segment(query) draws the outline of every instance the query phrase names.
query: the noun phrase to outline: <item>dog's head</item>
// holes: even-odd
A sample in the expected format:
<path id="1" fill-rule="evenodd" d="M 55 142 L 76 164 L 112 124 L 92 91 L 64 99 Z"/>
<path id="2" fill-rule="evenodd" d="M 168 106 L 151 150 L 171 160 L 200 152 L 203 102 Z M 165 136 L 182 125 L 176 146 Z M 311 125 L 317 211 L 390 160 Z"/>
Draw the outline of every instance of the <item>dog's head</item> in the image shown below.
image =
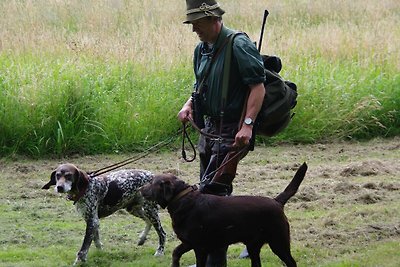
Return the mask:
<path id="1" fill-rule="evenodd" d="M 175 176 L 171 174 L 160 174 L 162 175 L 157 175 L 153 178 L 152 182 L 140 188 L 140 191 L 143 197 L 148 200 L 153 201 L 160 205 L 163 209 L 166 208 L 173 198 L 181 191 L 185 189 L 188 185 L 183 181 L 179 179 Z"/>
<path id="2" fill-rule="evenodd" d="M 41 188 L 44 189 L 48 189 L 55 184 L 55 191 L 59 193 L 66 193 L 71 191 L 75 191 L 79 192 L 81 188 L 84 188 L 87 184 L 88 179 L 87 178 L 87 174 L 80 170 L 73 164 L 62 164 L 57 167 L 57 169 L 52 172 L 50 177 L 50 181 Z"/>

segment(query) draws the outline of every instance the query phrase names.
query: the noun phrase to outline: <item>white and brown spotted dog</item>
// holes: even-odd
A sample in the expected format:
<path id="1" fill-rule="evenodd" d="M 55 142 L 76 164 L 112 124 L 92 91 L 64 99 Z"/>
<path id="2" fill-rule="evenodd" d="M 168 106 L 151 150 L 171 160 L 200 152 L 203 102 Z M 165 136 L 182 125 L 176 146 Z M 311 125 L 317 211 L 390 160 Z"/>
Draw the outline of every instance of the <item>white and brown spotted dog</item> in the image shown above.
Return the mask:
<path id="1" fill-rule="evenodd" d="M 138 189 L 153 180 L 153 173 L 148 171 L 131 169 L 112 172 L 106 175 L 91 177 L 85 172 L 79 169 L 74 164 L 61 164 L 56 170 L 52 172 L 50 181 L 41 189 L 49 189 L 51 185 L 55 185 L 55 191 L 59 193 L 68 193 L 68 199 L 73 201 L 78 211 L 82 215 L 86 222 L 86 232 L 81 249 L 79 250 L 74 264 L 86 260 L 89 248 L 93 239 L 97 248 L 102 248 L 99 232 L 99 219 L 110 215 L 120 209 L 125 209 L 133 215 L 142 219 L 146 222 L 146 226 L 140 237 L 138 244 L 141 245 L 145 242 L 147 235 L 152 225 L 153 225 L 159 237 L 159 245 L 155 253 L 156 256 L 163 255 L 166 235 L 161 225 L 159 217 L 157 203 L 143 199 Z"/>

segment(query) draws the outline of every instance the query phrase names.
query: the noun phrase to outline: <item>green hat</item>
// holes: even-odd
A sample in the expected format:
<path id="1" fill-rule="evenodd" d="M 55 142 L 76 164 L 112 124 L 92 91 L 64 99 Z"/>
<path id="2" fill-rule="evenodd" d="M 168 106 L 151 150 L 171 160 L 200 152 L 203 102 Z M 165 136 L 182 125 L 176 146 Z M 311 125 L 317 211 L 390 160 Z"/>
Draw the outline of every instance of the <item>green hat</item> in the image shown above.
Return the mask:
<path id="1" fill-rule="evenodd" d="M 218 3 L 214 0 L 186 0 L 186 5 L 187 9 L 186 14 L 186 20 L 182 23 L 190 23 L 196 20 L 200 19 L 204 17 L 222 17 L 222 16 L 225 12 L 225 11 L 221 9 L 219 3 Z"/>

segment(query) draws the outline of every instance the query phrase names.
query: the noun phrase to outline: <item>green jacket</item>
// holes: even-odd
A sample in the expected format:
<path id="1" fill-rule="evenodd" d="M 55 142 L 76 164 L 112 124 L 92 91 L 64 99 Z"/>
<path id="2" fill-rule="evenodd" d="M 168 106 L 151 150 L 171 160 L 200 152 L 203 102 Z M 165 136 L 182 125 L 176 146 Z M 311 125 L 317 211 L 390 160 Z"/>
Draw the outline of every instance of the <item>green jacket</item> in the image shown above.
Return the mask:
<path id="1" fill-rule="evenodd" d="M 252 84 L 263 83 L 265 80 L 265 70 L 263 64 L 262 58 L 255 45 L 245 34 L 240 34 L 235 37 L 232 48 L 232 56 L 230 70 L 230 75 L 227 100 L 226 106 L 224 112 L 224 122 L 233 122 L 239 120 L 244 106 L 248 90 L 248 85 Z M 201 103 L 204 114 L 216 119 L 220 118 L 221 106 L 221 97 L 224 62 L 226 45 L 211 66 L 210 72 L 205 82 L 206 86 L 203 85 Z M 212 56 L 224 42 L 226 37 L 235 32 L 223 26 L 216 42 L 209 53 L 206 53 L 206 44 L 202 42 L 197 45 L 194 54 L 194 71 L 196 79 L 195 88 L 200 84 L 203 75 Z"/>

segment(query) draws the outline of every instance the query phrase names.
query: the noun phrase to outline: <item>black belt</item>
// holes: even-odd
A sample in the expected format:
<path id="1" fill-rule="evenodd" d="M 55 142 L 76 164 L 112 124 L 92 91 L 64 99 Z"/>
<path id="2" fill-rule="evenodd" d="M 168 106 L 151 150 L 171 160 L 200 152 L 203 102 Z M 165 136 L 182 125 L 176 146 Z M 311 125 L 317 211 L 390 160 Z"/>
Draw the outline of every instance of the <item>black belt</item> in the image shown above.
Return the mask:
<path id="1" fill-rule="evenodd" d="M 221 121 L 221 118 L 219 117 L 210 117 L 206 116 L 206 121 L 208 121 L 213 124 L 218 125 L 220 125 Z M 239 119 L 235 120 L 229 119 L 225 119 L 224 117 L 223 122 L 225 124 L 234 124 L 239 122 Z"/>

